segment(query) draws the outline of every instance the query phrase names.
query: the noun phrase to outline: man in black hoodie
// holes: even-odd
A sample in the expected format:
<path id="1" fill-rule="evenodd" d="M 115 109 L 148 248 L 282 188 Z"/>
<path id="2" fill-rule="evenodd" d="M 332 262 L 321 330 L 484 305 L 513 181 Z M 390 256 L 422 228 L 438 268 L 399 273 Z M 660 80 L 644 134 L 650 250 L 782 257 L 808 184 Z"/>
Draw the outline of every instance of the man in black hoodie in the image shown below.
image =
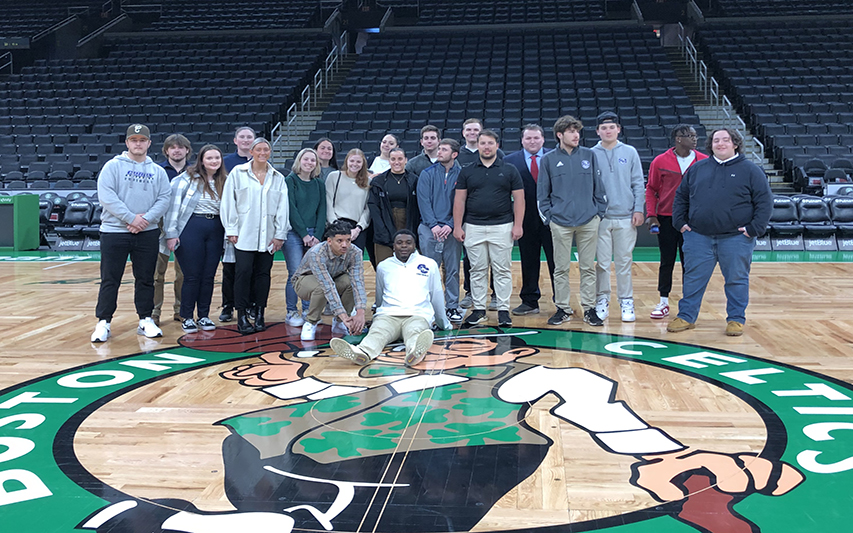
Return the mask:
<path id="1" fill-rule="evenodd" d="M 772 209 L 772 195 L 767 178 L 762 169 L 742 155 L 743 139 L 735 129 L 715 129 L 708 138 L 707 148 L 714 156 L 700 161 L 689 168 L 676 192 L 673 208 L 673 227 L 679 228 L 684 238 L 685 268 L 683 283 L 683 296 L 678 306 L 678 316 L 666 327 L 669 332 L 678 332 L 694 328 L 704 293 L 716 265 L 719 264 L 724 278 L 727 303 L 727 319 L 726 336 L 742 336 L 749 293 L 749 274 L 756 238 L 764 234 Z"/>

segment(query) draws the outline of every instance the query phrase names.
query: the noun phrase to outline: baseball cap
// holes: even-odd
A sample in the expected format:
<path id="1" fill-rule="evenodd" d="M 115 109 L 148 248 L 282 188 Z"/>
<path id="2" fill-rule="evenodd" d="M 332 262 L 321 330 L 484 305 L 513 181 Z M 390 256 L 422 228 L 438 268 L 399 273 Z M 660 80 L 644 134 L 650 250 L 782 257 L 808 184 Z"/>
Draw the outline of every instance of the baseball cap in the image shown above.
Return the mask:
<path id="1" fill-rule="evenodd" d="M 145 137 L 150 139 L 150 131 L 148 127 L 144 125 L 140 124 L 132 124 L 127 128 L 126 137 L 128 138 L 137 135 L 141 135 Z"/>
<path id="2" fill-rule="evenodd" d="M 599 125 L 608 122 L 612 122 L 618 124 L 619 120 L 617 114 L 611 111 L 605 111 L 598 115 L 597 120 L 597 125 Z"/>

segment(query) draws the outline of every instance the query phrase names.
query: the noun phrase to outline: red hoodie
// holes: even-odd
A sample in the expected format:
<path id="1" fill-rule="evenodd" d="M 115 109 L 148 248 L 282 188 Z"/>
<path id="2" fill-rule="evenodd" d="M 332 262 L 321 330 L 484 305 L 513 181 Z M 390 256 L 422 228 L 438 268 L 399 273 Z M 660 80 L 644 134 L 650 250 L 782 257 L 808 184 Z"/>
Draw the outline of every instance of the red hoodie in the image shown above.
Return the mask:
<path id="1" fill-rule="evenodd" d="M 650 166 L 646 191 L 646 210 L 649 217 L 658 215 L 671 216 L 675 192 L 681 182 L 683 176 L 673 147 L 654 159 Z M 691 165 L 709 156 L 694 150 L 696 156 Z"/>

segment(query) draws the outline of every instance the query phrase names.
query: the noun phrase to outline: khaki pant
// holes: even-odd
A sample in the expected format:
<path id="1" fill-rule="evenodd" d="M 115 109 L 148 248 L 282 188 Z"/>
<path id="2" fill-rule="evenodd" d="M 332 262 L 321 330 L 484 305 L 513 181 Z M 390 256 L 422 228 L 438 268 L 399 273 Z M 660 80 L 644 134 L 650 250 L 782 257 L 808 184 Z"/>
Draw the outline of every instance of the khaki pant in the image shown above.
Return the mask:
<path id="1" fill-rule="evenodd" d="M 158 256 L 154 282 L 154 308 L 151 316 L 159 318 L 164 300 L 164 293 L 165 277 L 169 263 L 170 255 L 160 253 Z M 181 293 L 183 282 L 183 273 L 176 258 L 174 262 L 175 277 L 175 281 L 173 286 L 175 303 L 173 307 L 175 316 L 180 316 L 181 298 Z"/>
<path id="2" fill-rule="evenodd" d="M 294 289 L 299 298 L 310 302 L 306 320 L 315 325 L 321 321 L 323 309 L 325 308 L 327 302 L 323 288 L 315 276 L 311 275 L 304 275 L 297 278 L 293 283 Z M 352 312 L 355 304 L 350 278 L 348 274 L 344 273 L 334 279 L 335 285 L 343 306 L 348 314 Z"/>
<path id="3" fill-rule="evenodd" d="M 488 301 L 488 272 L 491 265 L 495 292 L 499 311 L 509 311 L 509 302 L 512 292 L 511 257 L 513 242 L 511 233 L 512 227 L 512 222 L 504 224 L 496 225 L 475 225 L 467 223 L 462 226 L 465 233 L 464 245 L 470 261 L 471 289 L 471 294 L 473 301 L 473 310 L 487 310 Z"/>
<path id="4" fill-rule="evenodd" d="M 580 272 L 580 288 L 581 304 L 584 311 L 595 307 L 595 285 L 596 281 L 595 264 L 596 249 L 598 238 L 598 228 L 600 219 L 596 216 L 585 225 L 574 227 L 565 227 L 551 222 L 550 226 L 553 240 L 555 269 L 554 276 L 555 304 L 565 311 L 571 310 L 570 302 L 571 292 L 569 278 L 573 237 L 577 240 L 578 256 L 578 264 Z"/>
<path id="5" fill-rule="evenodd" d="M 633 298 L 632 271 L 632 255 L 637 237 L 637 228 L 633 226 L 631 218 L 615 219 L 604 218 L 599 225 L 597 247 L 596 286 L 596 298 L 606 297 L 609 303 L 611 294 L 611 278 L 610 274 L 611 256 L 615 267 L 617 286 L 617 293 L 619 301 Z"/>
<path id="6" fill-rule="evenodd" d="M 408 350 L 412 349 L 416 335 L 431 328 L 427 320 L 419 316 L 399 316 L 379 315 L 374 317 L 368 333 L 358 346 L 372 359 L 375 359 L 389 343 L 402 338 Z"/>

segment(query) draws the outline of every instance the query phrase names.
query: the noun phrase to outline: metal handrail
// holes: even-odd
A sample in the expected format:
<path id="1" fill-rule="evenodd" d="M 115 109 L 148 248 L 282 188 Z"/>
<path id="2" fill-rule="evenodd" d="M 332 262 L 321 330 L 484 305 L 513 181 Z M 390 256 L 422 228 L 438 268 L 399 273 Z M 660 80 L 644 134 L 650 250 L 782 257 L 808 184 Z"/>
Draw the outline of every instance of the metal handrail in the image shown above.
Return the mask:
<path id="1" fill-rule="evenodd" d="M 77 19 L 77 15 L 70 15 L 61 21 L 56 23 L 52 25 L 46 29 L 39 32 L 34 35 L 30 40 L 31 43 L 36 41 L 59 29 L 59 28 L 72 22 Z"/>
<path id="2" fill-rule="evenodd" d="M 337 74 L 341 66 L 341 57 L 346 54 L 348 34 L 345 30 L 340 36 L 340 41 L 339 45 L 334 46 L 324 61 L 324 67 L 318 70 L 313 77 L 313 81 L 304 87 L 300 94 L 299 107 L 296 102 L 290 106 L 286 112 L 285 121 L 281 121 L 276 124 L 271 132 L 272 144 L 274 151 L 280 142 L 290 143 L 296 135 L 297 127 L 303 126 L 304 114 L 311 111 L 312 104 L 316 107 L 318 101 L 325 92 L 332 77 Z"/>
<path id="3" fill-rule="evenodd" d="M 129 18 L 126 13 L 122 13 L 109 22 L 98 28 L 89 34 L 81 38 L 77 43 L 77 47 L 83 46 L 97 37 L 103 34 L 116 25 Z"/>
<path id="4" fill-rule="evenodd" d="M 304 112 L 306 111 L 310 111 L 311 107 L 311 85 L 309 84 L 302 90 L 301 95 L 301 99 L 300 110 Z"/>
<path id="5" fill-rule="evenodd" d="M 685 27 L 679 21 L 679 46 L 682 57 L 687 61 L 689 71 L 699 86 L 700 91 L 714 110 L 715 118 L 723 120 L 725 126 L 736 130 L 745 138 L 748 130 L 742 118 L 734 112 L 734 107 L 729 99 L 720 89 L 719 83 L 714 76 L 709 76 L 707 64 L 702 60 L 698 60 L 698 52 L 692 40 L 687 36 Z M 763 163 L 764 155 L 764 146 L 757 138 L 752 138 L 761 150 L 759 154 L 755 149 L 755 144 L 751 145 L 749 154 L 754 161 L 759 164 Z"/>
<path id="6" fill-rule="evenodd" d="M 0 55 L 0 61 L 4 60 L 4 59 L 8 58 L 8 61 L 0 66 L 0 70 L 4 69 L 9 66 L 9 74 L 12 74 L 14 72 L 13 67 L 13 55 L 11 52 L 7 52 L 4 54 Z"/>

